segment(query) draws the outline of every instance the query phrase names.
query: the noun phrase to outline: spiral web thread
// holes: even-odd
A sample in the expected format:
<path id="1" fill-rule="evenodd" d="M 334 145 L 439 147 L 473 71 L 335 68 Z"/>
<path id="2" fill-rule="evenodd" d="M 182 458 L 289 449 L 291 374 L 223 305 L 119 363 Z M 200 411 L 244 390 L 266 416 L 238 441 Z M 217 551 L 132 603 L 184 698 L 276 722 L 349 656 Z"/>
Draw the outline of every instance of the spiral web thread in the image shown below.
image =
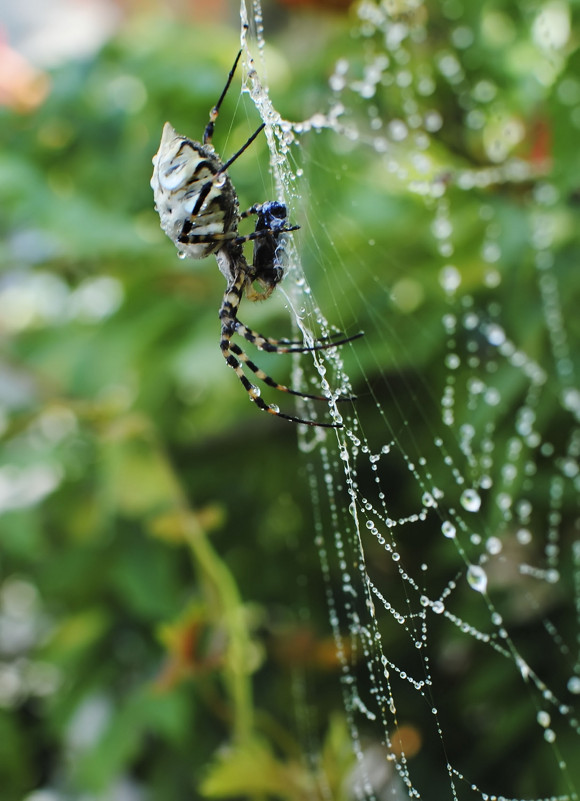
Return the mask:
<path id="1" fill-rule="evenodd" d="M 383 275 L 376 277 L 377 297 L 363 297 L 356 271 L 342 260 L 349 286 L 335 293 L 337 319 L 348 292 L 366 304 L 376 328 L 351 351 L 361 373 L 383 375 L 367 384 L 365 402 L 346 410 L 334 403 L 335 393 L 353 390 L 339 351 L 312 353 L 317 387 L 329 396 L 329 414 L 345 427 L 331 434 L 315 429 L 300 431 L 299 440 L 307 464 L 315 521 L 315 535 L 327 596 L 330 621 L 342 669 L 341 688 L 356 763 L 350 794 L 357 798 L 433 798 L 409 756 L 404 724 L 420 696 L 422 716 L 417 728 L 440 742 L 442 784 L 448 798 L 504 798 L 492 775 L 477 784 L 449 751 L 444 708 L 433 663 L 441 659 L 440 636 L 451 631 L 461 648 L 507 665 L 511 690 L 526 705 L 541 748 L 547 749 L 560 777 L 551 799 L 577 799 L 577 780 L 559 744 L 563 738 L 569 753 L 580 747 L 580 725 L 577 714 L 580 691 L 580 549 L 578 505 L 580 438 L 580 395 L 558 270 L 559 193 L 544 162 L 514 157 L 513 146 L 521 134 L 517 119 L 506 114 L 493 137 L 494 117 L 487 110 L 496 90 L 490 77 L 473 84 L 461 62 L 475 33 L 458 3 L 447 3 L 448 32 L 433 64 L 417 61 L 416 52 L 427 35 L 428 11 L 421 0 L 403 3 L 359 2 L 355 27 L 360 41 L 375 44 L 361 49 L 356 65 L 346 57 L 329 67 L 328 107 L 298 124 L 284 120 L 274 107 L 265 83 L 265 40 L 260 0 L 241 2 L 242 44 L 245 49 L 246 88 L 265 122 L 277 194 L 294 211 L 310 193 L 293 155 L 305 133 L 327 129 L 348 146 L 372 153 L 394 186 L 402 185 L 424 205 L 428 218 L 442 315 L 439 322 L 445 343 L 442 386 L 421 392 L 403 376 L 397 391 L 373 354 L 373 333 L 393 353 L 403 344 L 376 304 L 393 304 Z M 522 213 L 530 233 L 527 250 L 517 259 L 530 273 L 548 347 L 541 357 L 512 336 L 497 290 L 508 277 L 509 253 L 504 251 L 505 226 L 500 207 L 486 200 L 485 191 L 499 186 L 514 191 L 531 185 L 531 201 Z M 570 12 L 565 2 L 521 7 L 529 22 L 527 37 L 537 50 L 545 93 L 569 105 L 573 125 L 580 124 L 580 94 L 561 78 Z M 466 126 L 490 131 L 484 168 L 442 164 L 435 141 L 445 122 L 442 112 L 428 105 L 437 80 L 463 99 Z M 317 306 L 304 276 L 295 242 L 290 241 L 287 254 L 289 273 L 283 289 L 295 323 L 307 342 L 335 331 Z M 462 247 L 461 194 L 480 199 L 477 231 L 479 262 L 475 270 L 482 292 L 473 294 L 453 256 Z M 535 667 L 517 637 L 517 614 L 507 619 L 501 595 L 507 591 L 538 625 L 556 671 Z M 426 530 L 435 531 L 436 547 L 445 550 L 451 578 L 432 577 L 429 557 L 408 559 L 410 543 L 422 549 Z M 379 88 L 385 85 L 397 94 L 402 116 L 384 120 L 373 101 Z M 563 630 L 550 618 L 546 595 L 564 599 L 574 625 Z M 393 475 L 405 476 L 415 491 L 400 499 L 390 486 Z M 306 357 L 295 356 L 294 386 L 306 386 Z M 558 434 L 551 425 L 554 406 L 558 412 Z M 410 421 L 423 420 L 420 439 Z M 309 418 L 321 411 L 305 403 Z M 355 104 L 368 114 L 348 114 Z M 455 598 L 461 599 L 462 618 L 456 612 Z"/>

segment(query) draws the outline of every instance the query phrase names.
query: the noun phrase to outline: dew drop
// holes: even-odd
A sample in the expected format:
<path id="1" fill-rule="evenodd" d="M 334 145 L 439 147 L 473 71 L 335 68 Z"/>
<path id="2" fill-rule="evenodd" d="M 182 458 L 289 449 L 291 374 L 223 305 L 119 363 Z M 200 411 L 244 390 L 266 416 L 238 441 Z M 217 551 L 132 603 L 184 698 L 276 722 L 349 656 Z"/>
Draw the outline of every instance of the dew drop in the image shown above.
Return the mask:
<path id="1" fill-rule="evenodd" d="M 439 111 L 435 110 L 430 110 L 425 114 L 424 121 L 425 129 L 430 132 L 435 132 L 441 129 L 443 125 L 443 119 Z"/>
<path id="2" fill-rule="evenodd" d="M 398 119 L 394 119 L 389 122 L 388 127 L 391 138 L 395 141 L 403 141 L 406 137 L 408 132 L 407 127 L 404 122 Z"/>
<path id="3" fill-rule="evenodd" d="M 551 722 L 551 718 L 549 713 L 541 709 L 537 714 L 536 718 L 539 725 L 545 728 L 549 726 Z"/>
<path id="4" fill-rule="evenodd" d="M 489 387 L 486 391 L 484 395 L 485 402 L 492 406 L 496 406 L 500 403 L 501 399 L 501 395 L 499 391 L 493 387 Z"/>
<path id="5" fill-rule="evenodd" d="M 547 742 L 551 743 L 555 742 L 556 738 L 556 734 L 555 733 L 552 729 L 548 728 L 544 731 L 544 738 Z"/>
<path id="6" fill-rule="evenodd" d="M 501 541 L 498 537 L 492 536 L 487 539 L 486 544 L 486 550 L 492 555 L 497 555 L 501 552 L 503 547 Z"/>
<path id="7" fill-rule="evenodd" d="M 437 503 L 433 495 L 429 492 L 424 492 L 422 498 L 422 502 L 423 506 L 428 507 L 436 507 Z"/>
<path id="8" fill-rule="evenodd" d="M 465 489 L 461 495 L 460 502 L 465 510 L 471 512 L 478 512 L 481 506 L 481 498 L 475 489 Z"/>
<path id="9" fill-rule="evenodd" d="M 529 678 L 530 674 L 530 667 L 520 656 L 516 657 L 516 662 L 522 677 L 526 682 Z"/>
<path id="10" fill-rule="evenodd" d="M 487 590 L 487 574 L 481 566 L 474 565 L 470 565 L 467 572 L 467 580 L 472 589 L 478 592 L 483 593 Z"/>
<path id="11" fill-rule="evenodd" d="M 560 576 L 560 572 L 556 569 L 550 569 L 546 571 L 545 576 L 547 583 L 554 584 L 558 583 Z"/>
<path id="12" fill-rule="evenodd" d="M 441 526 L 441 530 L 444 536 L 451 539 L 456 537 L 456 529 L 454 525 L 449 521 L 444 521 Z"/>
<path id="13" fill-rule="evenodd" d="M 488 340 L 491 345 L 498 346 L 504 343 L 506 339 L 505 331 L 498 324 L 493 324 L 489 326 L 487 333 Z"/>
<path id="14" fill-rule="evenodd" d="M 457 268 L 452 265 L 447 265 L 442 268 L 439 274 L 439 283 L 446 293 L 452 293 L 457 290 L 461 283 L 461 276 Z"/>

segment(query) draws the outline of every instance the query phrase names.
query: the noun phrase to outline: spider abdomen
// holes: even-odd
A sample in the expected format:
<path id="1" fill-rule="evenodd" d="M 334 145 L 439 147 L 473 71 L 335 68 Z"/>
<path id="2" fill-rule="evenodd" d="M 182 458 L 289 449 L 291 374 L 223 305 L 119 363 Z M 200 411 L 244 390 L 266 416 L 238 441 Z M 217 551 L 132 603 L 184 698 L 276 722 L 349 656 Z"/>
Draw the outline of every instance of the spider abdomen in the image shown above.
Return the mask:
<path id="1" fill-rule="evenodd" d="M 183 255 L 200 260 L 222 246 L 224 242 L 237 236 L 238 204 L 235 191 L 221 161 L 210 145 L 204 145 L 177 134 L 169 122 L 164 127 L 159 149 L 153 160 L 154 168 L 151 184 L 162 229 L 175 244 Z"/>

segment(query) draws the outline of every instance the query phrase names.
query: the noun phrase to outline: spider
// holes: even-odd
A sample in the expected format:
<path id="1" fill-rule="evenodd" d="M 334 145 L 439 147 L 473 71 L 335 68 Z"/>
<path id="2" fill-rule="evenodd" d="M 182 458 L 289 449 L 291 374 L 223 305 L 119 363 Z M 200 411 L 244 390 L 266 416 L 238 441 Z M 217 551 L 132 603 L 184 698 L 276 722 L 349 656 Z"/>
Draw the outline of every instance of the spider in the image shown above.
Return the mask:
<path id="1" fill-rule="evenodd" d="M 165 123 L 159 148 L 153 159 L 154 168 L 151 183 L 162 229 L 178 248 L 180 257 L 203 258 L 213 253 L 227 284 L 219 312 L 221 327 L 220 349 L 226 362 L 235 372 L 253 402 L 262 410 L 291 422 L 327 428 L 341 428 L 342 424 L 307 420 L 281 412 L 276 405 L 266 403 L 260 396 L 260 389 L 250 382 L 244 371 L 245 365 L 260 381 L 277 390 L 311 400 L 329 400 L 324 396 L 304 393 L 280 384 L 260 369 L 231 338 L 238 333 L 260 350 L 278 353 L 296 353 L 330 348 L 358 338 L 360 333 L 350 337 L 336 335 L 319 340 L 309 347 L 293 340 L 266 337 L 244 325 L 237 316 L 243 293 L 252 301 L 268 299 L 285 274 L 281 259 L 285 234 L 297 230 L 298 226 L 287 226 L 287 207 L 277 200 L 258 204 L 240 214 L 237 194 L 227 172 L 232 163 L 244 152 L 266 126 L 262 123 L 242 147 L 224 164 L 211 143 L 220 108 L 234 76 L 241 54 L 240 50 L 229 73 L 225 86 L 216 104 L 211 110 L 201 143 L 178 134 L 169 122 Z M 238 229 L 239 221 L 256 214 L 256 229 L 247 236 L 239 236 Z M 251 239 L 254 243 L 253 260 L 249 265 L 243 251 L 243 244 Z M 351 400 L 350 396 L 338 396 L 337 401 Z"/>

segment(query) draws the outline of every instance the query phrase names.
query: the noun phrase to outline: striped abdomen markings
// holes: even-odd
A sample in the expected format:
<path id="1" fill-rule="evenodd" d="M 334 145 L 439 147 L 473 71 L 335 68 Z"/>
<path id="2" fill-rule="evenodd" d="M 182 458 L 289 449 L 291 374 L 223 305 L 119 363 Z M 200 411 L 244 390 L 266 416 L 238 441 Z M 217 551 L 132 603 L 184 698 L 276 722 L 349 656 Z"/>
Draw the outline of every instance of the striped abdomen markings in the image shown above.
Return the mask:
<path id="1" fill-rule="evenodd" d="M 164 128 L 159 150 L 154 160 L 154 171 L 151 181 L 162 228 L 184 254 L 196 259 L 205 257 L 223 245 L 224 241 L 237 238 L 238 206 L 236 194 L 229 178 L 223 170 L 224 165 L 209 144 L 205 146 L 177 134 L 168 122 Z"/>

